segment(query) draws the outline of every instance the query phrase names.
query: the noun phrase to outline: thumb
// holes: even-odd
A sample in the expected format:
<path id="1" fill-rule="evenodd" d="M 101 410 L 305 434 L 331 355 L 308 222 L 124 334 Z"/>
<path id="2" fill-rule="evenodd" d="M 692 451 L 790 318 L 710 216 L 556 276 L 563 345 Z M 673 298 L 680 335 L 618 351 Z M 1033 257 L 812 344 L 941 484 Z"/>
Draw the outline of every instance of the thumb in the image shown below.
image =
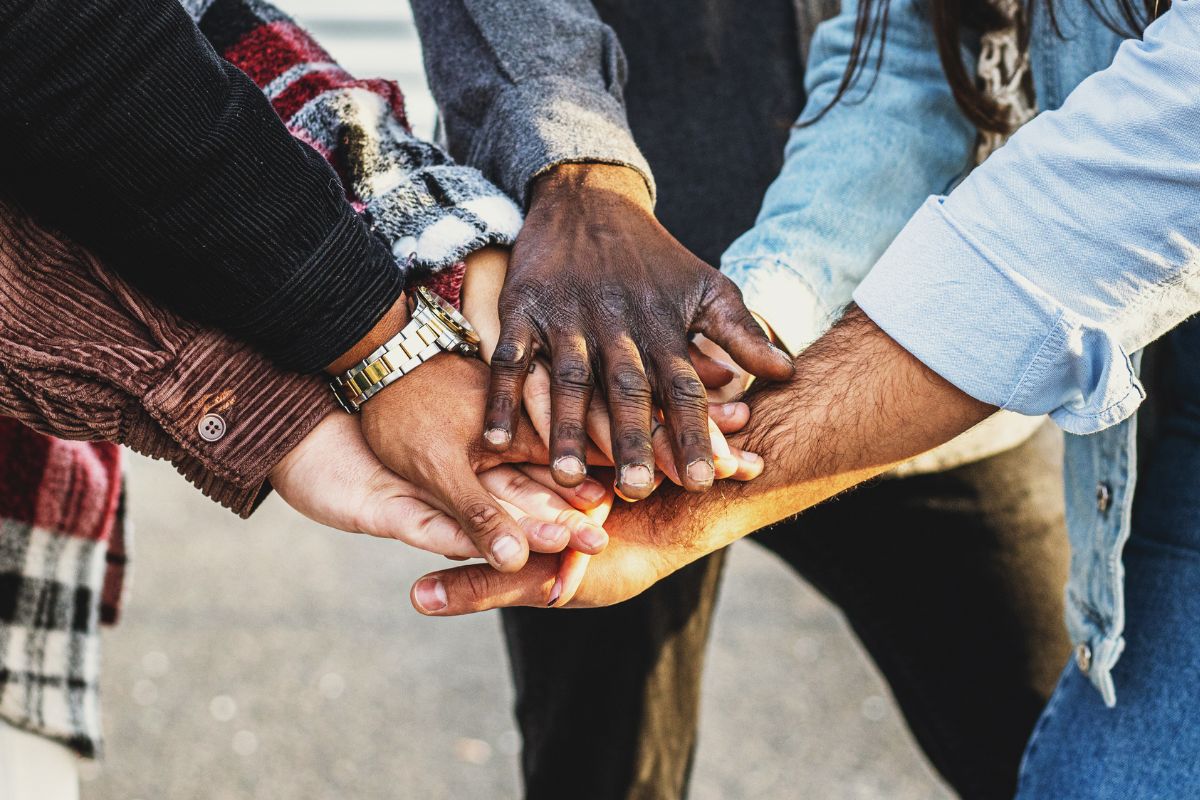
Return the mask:
<path id="1" fill-rule="evenodd" d="M 462 458 L 446 464 L 439 478 L 427 487 L 447 513 L 454 517 L 474 546 L 496 570 L 507 571 L 518 571 L 526 563 L 529 553 L 526 537 L 516 521 L 502 509 L 496 500 L 484 487 L 466 459 Z"/>
<path id="2" fill-rule="evenodd" d="M 559 558 L 555 555 L 534 554 L 519 573 L 501 573 L 486 565 L 476 564 L 449 569 L 425 575 L 414 584 L 410 593 L 410 599 L 415 609 L 424 615 L 453 616 L 511 606 L 546 606 L 557 577 Z"/>
<path id="3" fill-rule="evenodd" d="M 694 328 L 719 345 L 742 367 L 755 376 L 773 380 L 787 380 L 794 372 L 793 360 L 783 351 L 776 347 L 743 302 L 739 291 L 731 281 L 721 276 L 722 280 L 717 284 L 715 296 L 706 303 Z"/>

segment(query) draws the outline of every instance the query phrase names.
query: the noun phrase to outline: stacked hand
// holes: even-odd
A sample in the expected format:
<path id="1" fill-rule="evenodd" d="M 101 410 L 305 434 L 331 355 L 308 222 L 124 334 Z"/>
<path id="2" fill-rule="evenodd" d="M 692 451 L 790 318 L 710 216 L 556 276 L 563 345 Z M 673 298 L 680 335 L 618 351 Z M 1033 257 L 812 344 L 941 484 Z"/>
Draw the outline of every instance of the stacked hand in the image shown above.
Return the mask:
<path id="1" fill-rule="evenodd" d="M 612 503 L 612 493 L 588 474 L 588 464 L 615 467 L 615 490 L 629 501 L 647 498 L 664 478 L 688 491 L 705 491 L 718 479 L 751 480 L 763 471 L 762 458 L 730 445 L 724 436 L 742 429 L 750 412 L 743 402 L 708 403 L 707 390 L 731 384 L 743 364 L 752 374 L 780 378 L 791 374 L 791 360 L 771 345 L 729 281 L 678 244 L 653 218 L 642 179 L 626 169 L 562 167 L 542 180 L 510 268 L 507 252 L 488 248 L 468 258 L 462 311 L 480 335 L 482 356 L 492 365 L 490 385 L 484 363 L 450 354 L 436 356 L 366 401 L 358 418 L 334 416 L 323 423 L 276 470 L 271 480 L 286 500 L 310 516 L 338 528 L 394 537 L 455 559 L 483 557 L 488 563 L 453 576 L 482 584 L 519 571 L 517 584 L 539 604 L 588 603 L 591 588 L 580 590 L 590 557 L 605 551 L 603 567 L 587 586 L 614 580 L 632 552 L 644 557 L 654 542 L 639 540 L 635 527 L 614 547 L 603 527 Z M 336 374 L 356 363 L 402 328 L 408 313 L 401 302 L 362 341 L 329 369 Z M 415 603 L 428 612 L 448 607 L 444 583 L 425 580 L 414 592 Z M 726 348 L 713 358 L 687 342 L 691 332 L 703 333 Z"/>
<path id="2" fill-rule="evenodd" d="M 644 180 L 631 169 L 590 164 L 558 166 L 536 183 L 526 224 L 517 242 L 499 304 L 500 328 L 493 358 L 484 437 L 498 453 L 513 443 L 530 365 L 539 353 L 548 358 L 552 406 L 548 423 L 550 459 L 556 479 L 567 485 L 582 479 L 589 438 L 599 439 L 591 399 L 599 393 L 608 409 L 608 437 L 617 469 L 617 487 L 624 498 L 642 499 L 654 489 L 656 408 L 666 425 L 659 451 L 670 451 L 673 474 L 688 491 L 705 491 L 716 476 L 704 385 L 689 356 L 688 336 L 700 332 L 719 344 L 754 375 L 782 380 L 792 374 L 792 360 L 772 346 L 729 280 L 681 246 L 654 218 Z"/>
<path id="3" fill-rule="evenodd" d="M 478 546 L 432 493 L 404 479 L 383 464 L 368 445 L 357 418 L 337 412 L 326 417 L 271 473 L 272 486 L 295 510 L 316 521 L 340 530 L 397 539 L 420 549 L 456 558 L 479 557 Z M 506 465 L 491 468 L 477 475 L 482 487 L 528 536 L 532 549 L 555 553 L 566 547 L 573 531 L 591 525 L 602 525 L 612 504 L 612 495 L 593 480 L 572 489 L 556 486 L 545 467 L 515 467 Z"/>

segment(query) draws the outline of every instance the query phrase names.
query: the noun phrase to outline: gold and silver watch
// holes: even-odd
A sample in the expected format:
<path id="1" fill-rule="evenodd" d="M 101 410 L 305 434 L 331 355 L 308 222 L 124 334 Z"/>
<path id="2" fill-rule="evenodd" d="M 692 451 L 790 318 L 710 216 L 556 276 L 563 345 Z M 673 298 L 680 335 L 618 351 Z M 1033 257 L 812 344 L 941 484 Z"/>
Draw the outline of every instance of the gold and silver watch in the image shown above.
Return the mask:
<path id="1" fill-rule="evenodd" d="M 330 385 L 338 401 L 347 412 L 356 413 L 365 402 L 384 388 L 440 353 L 449 352 L 472 357 L 478 353 L 479 337 L 468 321 L 443 299 L 422 286 L 415 290 L 415 304 L 410 320 L 399 333 L 342 375 L 333 379 Z"/>

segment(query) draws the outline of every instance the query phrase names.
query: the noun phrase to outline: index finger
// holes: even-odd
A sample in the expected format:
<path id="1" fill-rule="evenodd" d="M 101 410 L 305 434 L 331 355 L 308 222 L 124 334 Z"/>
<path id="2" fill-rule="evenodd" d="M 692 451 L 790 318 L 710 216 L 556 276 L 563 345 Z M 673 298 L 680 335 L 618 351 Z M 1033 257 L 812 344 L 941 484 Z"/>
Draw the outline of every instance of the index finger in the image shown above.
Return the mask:
<path id="1" fill-rule="evenodd" d="M 513 314 L 503 321 L 498 342 L 491 359 L 489 388 L 486 402 L 484 440 L 493 450 L 500 451 L 507 449 L 515 434 L 521 403 L 522 391 L 533 354 L 536 331 L 531 320 L 520 314 Z"/>

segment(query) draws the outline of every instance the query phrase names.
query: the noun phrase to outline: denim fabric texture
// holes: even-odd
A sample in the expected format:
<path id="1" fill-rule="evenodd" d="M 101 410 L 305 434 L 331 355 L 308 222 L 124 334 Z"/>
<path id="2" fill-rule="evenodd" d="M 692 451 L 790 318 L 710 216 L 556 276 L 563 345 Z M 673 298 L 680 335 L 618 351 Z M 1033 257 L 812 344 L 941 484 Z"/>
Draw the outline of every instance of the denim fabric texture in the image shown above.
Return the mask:
<path id="1" fill-rule="evenodd" d="M 1074 662 L 1068 666 L 1030 741 L 1022 766 L 1018 799 L 1129 800 L 1200 797 L 1200 763 L 1195 756 L 1200 744 L 1196 720 L 1200 702 L 1200 636 L 1196 636 L 1196 621 L 1200 616 L 1200 493 L 1196 490 L 1200 468 L 1200 320 L 1192 320 L 1169 334 L 1165 343 L 1163 380 L 1155 385 L 1165 396 L 1141 471 L 1141 480 L 1133 506 L 1132 531 L 1124 556 L 1128 647 L 1113 675 L 1121 687 L 1121 702 L 1111 710 L 1090 690 L 1087 679 Z"/>
<path id="2" fill-rule="evenodd" d="M 1073 550 L 1066 616 L 1081 667 L 1111 707 L 1117 698 L 1111 672 L 1125 645 L 1123 548 L 1129 536 L 1137 463 L 1134 414 L 1145 395 L 1137 373 L 1137 351 L 1200 309 L 1200 217 L 1194 210 L 1200 171 L 1196 134 L 1200 127 L 1200 3 L 1179 0 L 1138 39 L 1123 40 L 1082 0 L 1055 0 L 1060 37 L 1041 4 L 1034 4 L 1030 55 L 1041 113 L 982 165 L 966 174 L 974 132 L 953 103 L 929 30 L 927 7 L 915 0 L 893 0 L 882 66 L 817 124 L 793 131 L 782 173 L 767 195 L 755 228 L 732 245 L 722 264 L 790 345 L 813 340 L 851 296 L 878 325 L 938 373 L 977 398 L 1026 415 L 1049 414 L 1067 433 L 1068 524 Z M 828 104 L 848 58 L 857 6 L 847 1 L 840 15 L 819 28 L 809 59 L 807 119 Z"/>

